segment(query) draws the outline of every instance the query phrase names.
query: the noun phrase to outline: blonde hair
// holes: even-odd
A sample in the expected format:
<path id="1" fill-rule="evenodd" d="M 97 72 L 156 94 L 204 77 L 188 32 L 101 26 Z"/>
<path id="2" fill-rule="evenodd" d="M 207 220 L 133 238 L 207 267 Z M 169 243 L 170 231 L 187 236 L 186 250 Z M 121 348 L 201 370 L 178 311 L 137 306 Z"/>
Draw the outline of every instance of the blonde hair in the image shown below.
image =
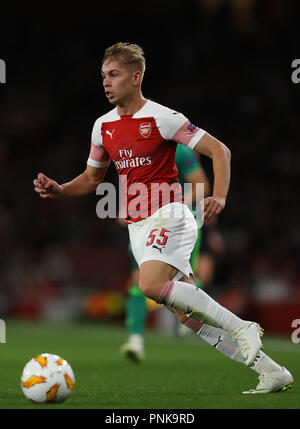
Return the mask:
<path id="1" fill-rule="evenodd" d="M 105 51 L 102 63 L 103 64 L 105 60 L 111 57 L 113 58 L 120 59 L 120 61 L 127 65 L 132 64 L 136 64 L 139 70 L 143 73 L 145 72 L 145 60 L 143 48 L 138 45 L 129 43 L 119 42 L 107 48 Z"/>

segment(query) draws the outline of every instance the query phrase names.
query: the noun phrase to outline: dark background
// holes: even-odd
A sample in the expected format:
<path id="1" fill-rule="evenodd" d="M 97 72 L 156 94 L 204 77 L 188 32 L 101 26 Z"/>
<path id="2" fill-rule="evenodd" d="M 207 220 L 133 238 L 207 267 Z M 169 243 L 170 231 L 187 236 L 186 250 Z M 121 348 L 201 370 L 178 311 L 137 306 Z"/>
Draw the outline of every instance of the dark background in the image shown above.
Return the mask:
<path id="1" fill-rule="evenodd" d="M 0 86 L 0 317 L 77 317 L 87 296 L 98 291 L 118 291 L 126 295 L 125 285 L 129 272 L 127 249 L 127 232 L 111 220 L 99 220 L 95 214 L 98 197 L 94 195 L 71 201 L 43 201 L 33 191 L 32 181 L 40 171 L 62 184 L 84 171 L 89 151 L 91 131 L 95 120 L 111 108 L 103 94 L 100 76 L 101 59 L 105 48 L 119 41 L 138 43 L 144 48 L 147 62 L 143 95 L 182 112 L 193 122 L 225 143 L 232 152 L 232 180 L 226 208 L 220 217 L 218 227 L 226 245 L 226 252 L 216 256 L 217 270 L 210 291 L 224 304 L 241 315 L 255 317 L 276 332 L 289 332 L 292 319 L 300 317 L 299 228 L 299 184 L 300 155 L 299 142 L 300 84 L 294 84 L 291 79 L 293 59 L 300 58 L 298 27 L 299 2 L 279 0 L 246 0 L 134 1 L 90 1 L 80 5 L 63 2 L 34 7 L 27 4 L 8 3 L 1 5 L 0 56 L 7 64 L 7 83 Z M 212 175 L 210 159 L 201 159 L 210 179 Z M 113 166 L 109 171 L 106 181 L 118 182 Z"/>

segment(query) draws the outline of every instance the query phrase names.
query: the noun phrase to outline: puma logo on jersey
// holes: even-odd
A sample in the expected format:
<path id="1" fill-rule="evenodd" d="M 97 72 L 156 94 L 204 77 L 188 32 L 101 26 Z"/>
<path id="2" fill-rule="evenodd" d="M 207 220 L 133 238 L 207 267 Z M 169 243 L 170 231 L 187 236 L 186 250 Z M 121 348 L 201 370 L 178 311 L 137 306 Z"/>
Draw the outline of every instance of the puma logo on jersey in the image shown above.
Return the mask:
<path id="1" fill-rule="evenodd" d="M 106 129 L 106 134 L 108 134 L 111 138 L 112 139 L 113 138 L 113 134 L 115 130 L 114 128 L 111 132 L 107 130 Z"/>

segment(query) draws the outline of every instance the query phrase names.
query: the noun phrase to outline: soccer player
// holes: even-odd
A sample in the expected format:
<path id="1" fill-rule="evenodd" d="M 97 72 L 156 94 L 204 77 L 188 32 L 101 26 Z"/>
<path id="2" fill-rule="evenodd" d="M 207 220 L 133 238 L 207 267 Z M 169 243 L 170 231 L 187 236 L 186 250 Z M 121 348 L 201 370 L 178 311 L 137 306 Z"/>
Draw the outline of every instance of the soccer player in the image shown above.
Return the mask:
<path id="1" fill-rule="evenodd" d="M 138 288 L 139 268 L 134 258 L 130 245 L 129 248 L 129 255 L 132 268 L 130 276 L 130 284 L 128 290 L 128 298 L 126 302 L 126 322 L 129 332 L 128 340 L 122 345 L 121 350 L 126 356 L 136 362 L 142 361 L 145 357 L 144 338 L 144 330 L 148 313 L 148 301 Z M 195 210 L 196 198 L 196 184 L 203 183 L 204 187 L 204 196 L 210 195 L 210 184 L 195 152 L 183 145 L 178 145 L 176 150 L 175 163 L 178 169 L 178 179 L 183 189 L 186 182 L 192 184 L 191 188 L 184 196 L 185 203 Z M 197 268 L 202 235 L 201 228 L 198 228 L 198 234 L 197 239 L 191 254 L 190 261 L 191 267 L 194 273 L 197 273 Z M 177 333 L 191 331 L 183 325 L 176 325 Z M 198 277 L 195 277 L 197 287 L 203 287 Z M 119 224 L 127 226 L 126 222 L 122 220 Z"/>
<path id="2" fill-rule="evenodd" d="M 257 323 L 243 320 L 216 302 L 203 290 L 196 287 L 189 261 L 197 236 L 197 223 L 190 210 L 182 201 L 181 187 L 178 182 L 175 161 L 176 144 L 180 143 L 212 159 L 214 182 L 212 196 L 204 199 L 204 221 L 212 220 L 224 209 L 230 181 L 230 151 L 225 145 L 202 129 L 194 125 L 182 114 L 145 98 L 141 89 L 145 68 L 145 60 L 142 49 L 136 44 L 118 43 L 105 50 L 101 71 L 105 95 L 114 108 L 96 120 L 93 128 L 91 147 L 85 171 L 69 182 L 61 185 L 40 172 L 34 182 L 35 190 L 43 198 L 77 197 L 95 192 L 99 184 L 103 182 L 108 166 L 112 160 L 122 180 L 126 206 L 129 235 L 133 253 L 140 269 L 139 288 L 144 295 L 171 309 L 181 321 L 197 332 L 204 326 L 218 329 L 228 337 L 236 341 L 246 366 L 251 366 L 260 355 L 262 329 Z M 267 364 L 262 372 L 259 384 L 251 393 L 264 393 L 286 389 L 293 381 L 291 374 L 283 367 L 275 368 Z"/>

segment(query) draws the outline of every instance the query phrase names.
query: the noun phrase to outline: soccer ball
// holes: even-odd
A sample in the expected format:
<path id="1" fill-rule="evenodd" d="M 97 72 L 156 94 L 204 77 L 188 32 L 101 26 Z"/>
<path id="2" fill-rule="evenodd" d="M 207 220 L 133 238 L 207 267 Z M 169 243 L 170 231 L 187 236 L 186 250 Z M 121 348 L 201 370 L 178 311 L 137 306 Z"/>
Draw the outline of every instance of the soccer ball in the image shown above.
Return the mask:
<path id="1" fill-rule="evenodd" d="M 21 387 L 26 398 L 35 403 L 60 403 L 65 401 L 71 394 L 75 385 L 75 379 L 73 371 L 68 362 L 62 358 L 56 355 L 44 353 L 33 358 L 25 365 L 21 378 Z"/>

